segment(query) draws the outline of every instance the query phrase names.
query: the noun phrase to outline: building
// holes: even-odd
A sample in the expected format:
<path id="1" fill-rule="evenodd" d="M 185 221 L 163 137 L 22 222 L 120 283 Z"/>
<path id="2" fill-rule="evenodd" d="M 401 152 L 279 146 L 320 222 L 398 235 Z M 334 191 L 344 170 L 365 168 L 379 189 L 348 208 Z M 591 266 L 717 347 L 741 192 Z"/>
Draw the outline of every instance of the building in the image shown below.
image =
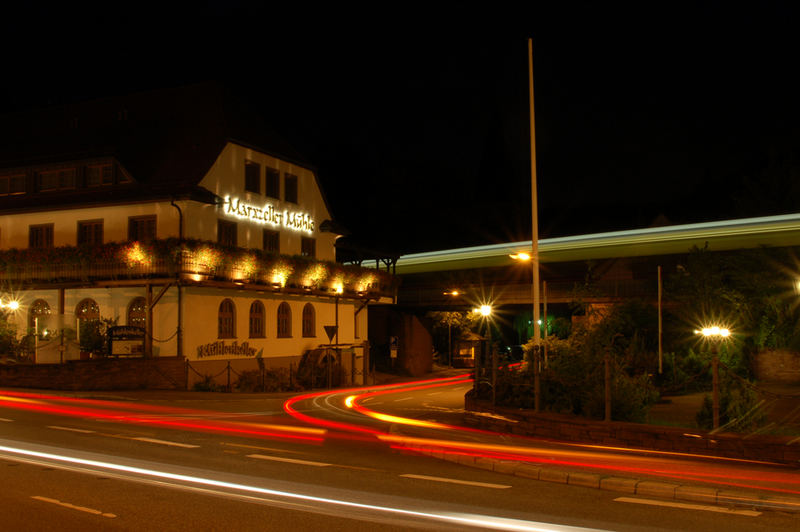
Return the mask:
<path id="1" fill-rule="evenodd" d="M 285 363 L 322 344 L 360 345 L 367 339 L 367 304 L 392 295 L 392 277 L 377 270 L 335 264 L 335 243 L 339 233 L 314 168 L 233 101 L 215 84 L 202 85 L 118 97 L 3 117 L 0 154 L 0 267 L 4 304 L 17 299 L 20 305 L 11 317 L 19 335 L 35 339 L 36 362 L 60 362 L 89 356 L 86 336 L 102 322 L 125 327 L 112 355 L 178 356 L 193 360 L 260 358 Z M 338 338 L 324 328 L 338 325 Z"/>

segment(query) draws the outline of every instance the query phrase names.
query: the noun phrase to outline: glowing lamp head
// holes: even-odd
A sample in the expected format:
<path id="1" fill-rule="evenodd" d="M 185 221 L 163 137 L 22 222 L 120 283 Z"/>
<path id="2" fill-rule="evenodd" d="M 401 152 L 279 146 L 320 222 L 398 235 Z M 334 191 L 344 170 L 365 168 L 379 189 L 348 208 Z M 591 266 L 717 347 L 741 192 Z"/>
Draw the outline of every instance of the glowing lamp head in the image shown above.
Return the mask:
<path id="1" fill-rule="evenodd" d="M 482 305 L 479 309 L 480 314 L 485 317 L 487 317 L 491 315 L 492 309 L 493 308 L 489 305 Z"/>
<path id="2" fill-rule="evenodd" d="M 511 259 L 522 261 L 528 261 L 531 259 L 531 255 L 525 252 L 520 252 L 518 253 L 509 255 Z"/>
<path id="3" fill-rule="evenodd" d="M 18 310 L 20 305 L 18 301 L 13 301 L 12 299 L 7 305 L 8 308 L 12 310 Z"/>
<path id="4" fill-rule="evenodd" d="M 707 327 L 700 330 L 696 330 L 694 334 L 700 334 L 707 338 L 719 337 L 724 338 L 729 337 L 731 333 L 729 329 L 716 326 L 711 327 Z"/>

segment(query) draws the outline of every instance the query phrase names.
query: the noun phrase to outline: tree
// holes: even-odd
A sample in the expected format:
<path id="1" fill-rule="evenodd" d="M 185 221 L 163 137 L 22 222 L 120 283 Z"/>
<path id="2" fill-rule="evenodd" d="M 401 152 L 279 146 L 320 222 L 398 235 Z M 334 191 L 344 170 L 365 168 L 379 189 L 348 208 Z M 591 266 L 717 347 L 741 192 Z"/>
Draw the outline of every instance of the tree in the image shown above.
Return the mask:
<path id="1" fill-rule="evenodd" d="M 433 326 L 433 337 L 434 349 L 439 353 L 447 353 L 446 360 L 449 364 L 450 358 L 450 354 L 447 350 L 452 350 L 456 341 L 460 340 L 465 338 L 466 334 L 472 330 L 478 322 L 477 316 L 473 312 L 450 311 L 433 311 L 427 313 L 427 317 L 432 320 Z"/>

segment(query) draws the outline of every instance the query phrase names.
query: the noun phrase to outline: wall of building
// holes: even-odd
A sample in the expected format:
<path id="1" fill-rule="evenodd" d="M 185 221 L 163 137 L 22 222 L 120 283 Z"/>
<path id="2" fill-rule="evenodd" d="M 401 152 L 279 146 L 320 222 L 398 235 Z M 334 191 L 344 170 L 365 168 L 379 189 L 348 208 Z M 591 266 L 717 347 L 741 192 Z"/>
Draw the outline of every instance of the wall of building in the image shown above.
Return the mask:
<path id="1" fill-rule="evenodd" d="M 266 224 L 230 213 L 225 205 L 209 205 L 192 201 L 178 201 L 184 220 L 184 237 L 217 241 L 217 219 L 224 219 L 237 223 L 239 248 L 263 249 L 263 229 L 271 229 L 280 232 L 280 253 L 298 256 L 301 252 L 301 238 L 305 236 L 316 240 L 316 259 L 335 261 L 334 234 L 320 232 L 320 223 L 331 218 L 313 172 L 304 168 L 237 144 L 228 143 L 199 184 L 224 199 L 229 197 L 258 208 L 271 204 L 278 213 L 294 213 L 307 215 L 314 224 L 313 230 L 302 230 L 279 225 Z M 167 201 L 159 202 L 49 210 L 45 213 L 37 212 L 0 216 L 0 249 L 28 248 L 29 225 L 53 224 L 53 246 L 75 246 L 77 242 L 77 225 L 79 221 L 103 220 L 103 242 L 127 241 L 128 237 L 128 221 L 130 217 L 156 215 L 156 238 L 179 237 L 180 218 L 178 210 Z M 275 168 L 281 174 L 281 195 L 283 199 L 285 174 L 289 173 L 298 177 L 298 203 L 287 202 L 282 199 L 268 198 L 263 191 L 259 194 L 245 191 L 245 161 L 257 162 L 260 166 L 262 187 L 264 186 L 265 168 Z M 106 189 L 98 186 L 97 194 L 102 195 Z"/>
<path id="2" fill-rule="evenodd" d="M 233 292 L 214 288 L 190 287 L 185 289 L 183 301 L 185 306 L 184 343 L 184 355 L 191 360 L 215 358 L 249 358 L 259 356 L 266 358 L 292 357 L 302 355 L 305 351 L 330 342 L 323 326 L 335 324 L 336 306 L 335 299 L 286 294 L 278 292 L 241 290 Z M 338 306 L 340 344 L 360 343 L 355 336 L 355 313 L 361 301 L 340 299 Z M 218 338 L 218 315 L 220 303 L 227 298 L 233 302 L 235 309 L 235 338 Z M 265 311 L 265 338 L 249 338 L 249 313 L 251 305 L 256 299 L 263 303 Z M 291 338 L 277 338 L 277 306 L 286 301 L 291 307 Z M 315 311 L 315 336 L 303 338 L 302 331 L 303 308 L 308 303 L 312 304 Z M 210 345 L 218 342 L 230 349 L 235 344 L 241 347 L 245 342 L 250 350 L 247 354 L 210 354 L 215 348 Z M 366 309 L 359 319 L 365 329 Z M 199 353 L 198 347 L 210 347 Z"/>
<path id="3" fill-rule="evenodd" d="M 357 322 L 364 336 L 367 329 L 367 308 L 356 314 L 357 310 L 363 305 L 362 301 L 342 298 L 337 303 L 335 299 L 266 291 L 230 290 L 207 287 L 183 287 L 184 342 L 183 355 L 190 360 L 211 359 L 251 358 L 257 356 L 268 358 L 296 357 L 317 346 L 331 343 L 324 329 L 325 325 L 335 325 L 338 305 L 339 344 L 360 343 L 367 338 L 357 338 Z M 80 351 L 74 331 L 76 327 L 75 309 L 83 299 L 90 298 L 98 304 L 101 319 L 114 319 L 118 325 L 127 325 L 128 307 L 135 297 L 146 297 L 146 287 L 116 287 L 112 288 L 91 288 L 65 289 L 63 327 L 71 330 L 63 344 L 66 348 L 62 357 L 58 347 L 62 344 L 57 337 L 58 328 L 59 290 L 33 290 L 20 293 L 21 308 L 12 318 L 19 336 L 26 335 L 30 305 L 38 299 L 45 300 L 52 312 L 48 319 L 50 334 L 39 342 L 38 363 L 52 363 L 80 359 Z M 153 356 L 174 356 L 178 354 L 178 342 L 176 334 L 178 323 L 178 300 L 177 287 L 169 288 L 153 308 Z M 218 337 L 218 321 L 220 302 L 229 298 L 235 306 L 235 338 L 223 338 Z M 249 338 L 249 313 L 251 305 L 256 300 L 263 302 L 265 313 L 265 336 L 261 338 Z M 291 309 L 291 338 L 277 338 L 277 309 L 282 302 L 287 302 Z M 311 337 L 304 337 L 302 331 L 303 309 L 307 303 L 312 304 L 315 312 L 315 334 Z M 202 352 L 197 348 L 218 343 L 229 348 L 246 344 L 249 350 L 234 349 L 228 353 L 212 347 Z M 162 287 L 153 286 L 153 298 Z"/>
<path id="4" fill-rule="evenodd" d="M 31 305 L 37 300 L 44 300 L 49 306 L 51 313 L 48 319 L 49 337 L 55 337 L 61 324 L 68 331 L 63 360 L 76 360 L 80 358 L 80 350 L 77 342 L 75 310 L 78 305 L 84 299 L 92 299 L 98 305 L 100 318 L 114 320 L 117 325 L 128 325 L 128 308 L 133 299 L 140 297 L 147 297 L 146 287 L 83 288 L 64 289 L 64 317 L 59 319 L 59 290 L 38 290 L 22 291 L 16 294 L 21 308 L 14 314 L 12 319 L 17 329 L 18 337 L 28 333 L 29 313 Z M 173 356 L 177 354 L 177 339 L 175 335 L 177 324 L 177 288 L 171 286 L 153 308 L 153 356 Z M 56 339 L 50 340 L 44 339 L 39 342 L 38 363 L 58 363 L 61 358 L 57 347 L 62 343 Z M 162 288 L 155 285 L 152 289 L 154 298 Z"/>
<path id="5" fill-rule="evenodd" d="M 370 308 L 369 328 L 370 354 L 373 363 L 384 370 L 392 367 L 412 376 L 421 376 L 431 371 L 433 362 L 433 344 L 431 334 L 417 316 L 400 311 L 393 307 L 381 305 Z M 389 343 L 391 337 L 397 337 L 398 341 L 397 357 L 395 361 L 390 360 L 390 347 Z"/>
<path id="6" fill-rule="evenodd" d="M 57 210 L 50 210 L 45 213 L 22 213 L 0 216 L 0 249 L 27 248 L 29 244 L 29 225 L 53 223 L 53 247 L 77 245 L 77 225 L 79 221 L 103 220 L 103 242 L 125 242 L 128 238 L 128 217 L 151 215 L 156 215 L 157 238 L 178 237 L 179 218 L 178 211 L 168 202 L 157 202 L 159 203 L 136 204 Z"/>
<path id="7" fill-rule="evenodd" d="M 251 218 L 246 218 L 229 213 L 225 205 L 214 207 L 193 203 L 187 205 L 185 228 L 185 235 L 190 238 L 216 240 L 217 219 L 224 219 L 238 223 L 238 245 L 245 248 L 263 249 L 262 229 L 272 229 L 280 232 L 280 249 L 282 254 L 301 254 L 301 236 L 316 238 L 317 259 L 335 261 L 335 234 L 319 232 L 320 223 L 331 218 L 312 171 L 240 145 L 228 143 L 200 184 L 224 199 L 230 198 L 260 209 L 269 204 L 279 213 L 287 212 L 307 214 L 314 223 L 314 230 L 310 232 L 291 229 L 284 226 L 261 223 Z M 247 160 L 260 164 L 262 194 L 245 191 L 245 164 Z M 263 191 L 266 167 L 278 170 L 281 176 L 281 199 L 268 198 Z M 298 204 L 284 201 L 284 179 L 286 172 L 298 177 Z"/>

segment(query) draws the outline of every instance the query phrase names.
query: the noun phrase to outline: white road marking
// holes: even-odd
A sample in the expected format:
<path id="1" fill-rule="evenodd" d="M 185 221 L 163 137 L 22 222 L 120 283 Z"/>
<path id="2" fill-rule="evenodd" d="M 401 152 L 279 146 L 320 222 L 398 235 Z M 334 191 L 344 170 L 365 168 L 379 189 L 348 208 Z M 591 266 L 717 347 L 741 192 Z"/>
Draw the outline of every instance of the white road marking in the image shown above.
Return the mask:
<path id="1" fill-rule="evenodd" d="M 394 402 L 399 402 L 404 401 L 411 400 L 414 398 L 412 397 L 405 397 L 407 398 L 403 398 L 394 400 Z"/>
<path id="2" fill-rule="evenodd" d="M 5 422 L 12 422 L 15 420 L 4 418 L 0 418 L 0 421 Z"/>
<path id="3" fill-rule="evenodd" d="M 47 428 L 58 430 L 81 433 L 89 434 L 97 432 L 93 430 L 89 430 L 74 428 L 58 426 L 47 426 Z"/>
<path id="4" fill-rule="evenodd" d="M 438 395 L 444 392 L 438 391 L 440 392 L 435 392 L 429 393 L 426 395 L 431 396 Z"/>
<path id="5" fill-rule="evenodd" d="M 307 454 L 301 451 L 288 450 L 276 448 L 265 447 L 252 445 L 240 444 L 224 442 L 220 442 L 222 446 L 238 447 L 238 448 L 251 449 L 266 451 L 280 452 L 292 454 Z"/>
<path id="6" fill-rule="evenodd" d="M 670 507 L 686 509 L 707 511 L 721 513 L 755 517 L 761 515 L 761 512 L 750 510 L 726 508 L 725 507 L 705 505 L 656 500 L 627 497 L 619 497 L 614 501 L 649 505 Z"/>
<path id="7" fill-rule="evenodd" d="M 84 512 L 109 518 L 114 518 L 118 517 L 115 514 L 102 512 L 102 511 L 86 507 L 74 505 L 70 503 L 63 502 L 56 499 L 53 499 L 41 496 L 31 496 L 33 499 L 58 505 L 67 508 Z"/>
<path id="8" fill-rule="evenodd" d="M 333 464 L 296 459 L 282 457 L 272 456 L 257 454 L 251 454 L 246 457 L 253 458 L 294 464 L 311 466 L 320 467 L 325 467 L 330 466 Z"/>
<path id="9" fill-rule="evenodd" d="M 143 437 L 133 437 L 132 440 L 164 445 L 185 448 L 198 448 L 200 445 L 187 444 L 156 439 Z"/>
<path id="10" fill-rule="evenodd" d="M 466 481 L 457 479 L 411 474 L 401 474 L 400 477 L 426 480 L 466 485 L 496 489 L 506 489 L 512 487 L 509 485 L 496 484 L 470 481 Z"/>

